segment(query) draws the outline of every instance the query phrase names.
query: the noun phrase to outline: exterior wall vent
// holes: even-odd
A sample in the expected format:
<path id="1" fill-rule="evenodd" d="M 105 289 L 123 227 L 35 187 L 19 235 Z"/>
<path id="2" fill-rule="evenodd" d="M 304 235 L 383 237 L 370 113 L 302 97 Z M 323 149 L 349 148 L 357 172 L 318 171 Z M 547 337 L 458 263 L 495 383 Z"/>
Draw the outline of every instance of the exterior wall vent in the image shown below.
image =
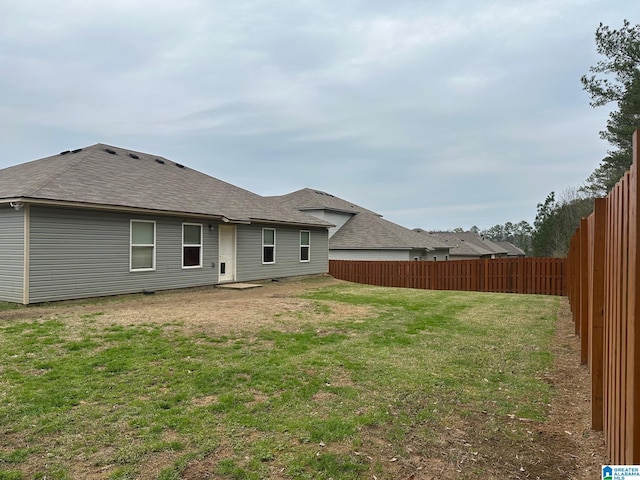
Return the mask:
<path id="1" fill-rule="evenodd" d="M 105 151 L 110 154 L 115 155 L 117 154 L 115 150 L 108 148 L 106 148 Z"/>
<path id="2" fill-rule="evenodd" d="M 129 153 L 129 156 L 134 159 L 139 159 L 139 156 L 138 155 L 133 153 Z"/>
<path id="3" fill-rule="evenodd" d="M 163 160 L 156 158 L 155 161 L 160 164 L 165 164 L 164 160 Z"/>
<path id="4" fill-rule="evenodd" d="M 59 155 L 65 155 L 71 152 L 69 151 L 71 150 L 67 150 L 59 153 L 61 154 Z"/>

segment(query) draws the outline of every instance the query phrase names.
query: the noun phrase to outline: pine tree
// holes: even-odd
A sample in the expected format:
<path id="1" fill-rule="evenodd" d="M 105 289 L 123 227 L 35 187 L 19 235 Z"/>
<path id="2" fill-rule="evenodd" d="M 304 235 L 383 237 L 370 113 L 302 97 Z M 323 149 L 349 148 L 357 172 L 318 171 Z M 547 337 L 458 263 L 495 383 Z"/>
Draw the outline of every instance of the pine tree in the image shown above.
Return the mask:
<path id="1" fill-rule="evenodd" d="M 600 23 L 595 36 L 597 52 L 607 58 L 590 68 L 590 72 L 599 75 L 583 76 L 581 80 L 583 87 L 591 97 L 590 104 L 594 107 L 605 105 L 611 102 L 616 102 L 619 110 L 611 112 L 605 131 L 600 132 L 601 137 L 614 147 L 602 161 L 598 168 L 587 178 L 586 190 L 595 195 L 606 195 L 631 165 L 632 157 L 631 135 L 635 129 L 640 128 L 640 25 L 633 26 L 625 19 L 622 29 L 614 30 Z"/>

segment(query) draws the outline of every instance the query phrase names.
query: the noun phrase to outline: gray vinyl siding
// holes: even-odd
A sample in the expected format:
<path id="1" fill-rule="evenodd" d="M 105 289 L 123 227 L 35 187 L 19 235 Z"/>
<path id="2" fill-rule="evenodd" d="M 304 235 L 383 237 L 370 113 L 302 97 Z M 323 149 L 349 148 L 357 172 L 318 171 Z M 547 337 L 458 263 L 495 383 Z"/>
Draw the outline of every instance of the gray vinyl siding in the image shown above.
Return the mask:
<path id="1" fill-rule="evenodd" d="M 141 215 L 33 206 L 31 212 L 30 251 L 30 301 L 34 303 L 55 300 L 100 296 L 216 284 L 217 280 L 218 237 L 217 228 L 210 230 L 206 221 L 187 218 Z M 130 222 L 132 220 L 154 220 L 156 224 L 156 271 L 130 272 Z M 182 269 L 182 222 L 203 224 L 203 268 Z"/>
<path id="2" fill-rule="evenodd" d="M 449 250 L 448 248 L 438 249 L 440 248 L 436 249 L 435 249 L 429 253 L 430 258 L 427 259 L 432 260 L 434 259 L 435 256 L 437 261 L 444 261 L 449 259 Z"/>
<path id="3" fill-rule="evenodd" d="M 5 301 L 19 303 L 23 303 L 24 255 L 24 214 L 25 210 L 16 211 L 7 205 L 0 205 L 0 301 Z"/>
<path id="4" fill-rule="evenodd" d="M 419 260 L 428 261 L 443 261 L 448 260 L 448 249 L 436 249 L 427 251 L 423 250 L 416 250 L 412 251 L 411 255 L 411 259 L 415 260 L 417 256 Z"/>
<path id="5" fill-rule="evenodd" d="M 427 252 L 423 249 L 414 249 L 409 252 L 409 260 L 419 260 L 423 261 L 427 260 L 431 260 L 433 259 L 433 255 L 431 255 L 431 252 Z"/>
<path id="6" fill-rule="evenodd" d="M 326 228 L 301 228 L 266 225 L 239 225 L 237 229 L 237 281 L 246 281 L 306 275 L 320 274 L 328 272 L 328 232 Z M 275 264 L 262 264 L 262 227 L 275 228 L 276 235 Z M 300 230 L 310 231 L 310 262 L 300 262 Z"/>
<path id="7" fill-rule="evenodd" d="M 484 256 L 467 254 L 457 255 L 452 253 L 449 257 L 450 260 L 474 260 L 484 258 L 492 258 L 489 256 Z"/>

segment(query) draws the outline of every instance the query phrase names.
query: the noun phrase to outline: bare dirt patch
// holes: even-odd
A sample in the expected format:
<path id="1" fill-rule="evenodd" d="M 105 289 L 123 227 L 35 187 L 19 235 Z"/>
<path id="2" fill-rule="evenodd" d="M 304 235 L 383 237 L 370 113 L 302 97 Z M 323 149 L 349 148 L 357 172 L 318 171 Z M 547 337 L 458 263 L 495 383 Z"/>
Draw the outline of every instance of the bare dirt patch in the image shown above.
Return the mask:
<path id="1" fill-rule="evenodd" d="M 248 332 L 267 327 L 276 327 L 282 330 L 298 329 L 307 325 L 318 325 L 319 321 L 330 323 L 338 319 L 351 318 L 363 318 L 371 314 L 372 309 L 367 306 L 350 305 L 336 302 L 321 302 L 296 297 L 306 291 L 340 282 L 327 275 L 302 281 L 286 281 L 262 283 L 260 287 L 247 290 L 235 290 L 212 287 L 195 288 L 140 296 L 136 301 L 127 301 L 131 296 L 111 297 L 94 302 L 79 301 L 61 302 L 51 305 L 38 305 L 16 310 L 0 311 L 0 319 L 38 319 L 42 321 L 63 317 L 66 324 L 93 322 L 103 325 L 118 325 L 173 324 L 186 333 L 198 332 L 213 336 L 223 336 L 241 332 Z"/>
<path id="2" fill-rule="evenodd" d="M 574 334 L 574 326 L 567 301 L 563 301 L 559 314 L 558 326 L 553 347 L 555 359 L 552 381 L 556 390 L 556 396 L 552 403 L 550 417 L 541 433 L 547 444 L 547 455 L 561 457 L 569 463 L 569 471 L 564 478 L 578 479 L 599 478 L 601 474 L 601 465 L 606 463 L 603 433 L 591 430 L 591 392 L 589 371 L 585 365 L 580 365 L 580 341 Z"/>

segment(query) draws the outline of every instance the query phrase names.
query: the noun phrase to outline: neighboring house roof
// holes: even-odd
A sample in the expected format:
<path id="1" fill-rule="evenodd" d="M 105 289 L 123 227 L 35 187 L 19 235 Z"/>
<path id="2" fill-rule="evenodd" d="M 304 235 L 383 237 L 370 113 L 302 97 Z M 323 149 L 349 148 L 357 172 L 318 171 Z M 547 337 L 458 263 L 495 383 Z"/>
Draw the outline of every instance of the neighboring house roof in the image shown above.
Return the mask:
<path id="1" fill-rule="evenodd" d="M 512 243 L 507 241 L 494 241 L 497 245 L 506 250 L 508 256 L 526 256 L 526 252 Z"/>
<path id="2" fill-rule="evenodd" d="M 275 201 L 303 210 L 323 210 L 347 213 L 353 215 L 329 240 L 329 249 L 425 249 L 430 250 L 450 248 L 433 236 L 420 234 L 382 218 L 379 214 L 353 203 L 319 190 L 305 188 L 289 194 L 277 197 L 270 197 Z"/>
<path id="3" fill-rule="evenodd" d="M 430 233 L 446 244 L 451 247 L 450 254 L 453 256 L 480 256 L 503 255 L 507 255 L 507 250 L 493 242 L 485 239 L 476 233 L 472 232 L 427 232 L 421 229 L 415 229 L 415 231 L 425 234 Z"/>
<path id="4" fill-rule="evenodd" d="M 366 212 L 381 217 L 381 215 L 353 203 L 330 194 L 319 190 L 308 188 L 304 188 L 282 196 L 268 197 L 300 210 L 324 210 L 354 214 L 362 212 Z"/>
<path id="5" fill-rule="evenodd" d="M 330 249 L 372 249 L 381 248 L 388 249 L 395 248 L 432 250 L 437 249 L 448 249 L 449 246 L 430 236 L 418 234 L 406 228 L 367 212 L 359 212 L 350 219 L 330 240 Z"/>
<path id="6" fill-rule="evenodd" d="M 275 204 L 263 197 L 159 156 L 101 144 L 67 152 L 0 170 L 0 201 L 29 201 L 102 208 L 122 208 L 217 217 L 224 221 L 248 223 L 258 221 L 328 227 L 330 223 L 286 206 Z"/>

